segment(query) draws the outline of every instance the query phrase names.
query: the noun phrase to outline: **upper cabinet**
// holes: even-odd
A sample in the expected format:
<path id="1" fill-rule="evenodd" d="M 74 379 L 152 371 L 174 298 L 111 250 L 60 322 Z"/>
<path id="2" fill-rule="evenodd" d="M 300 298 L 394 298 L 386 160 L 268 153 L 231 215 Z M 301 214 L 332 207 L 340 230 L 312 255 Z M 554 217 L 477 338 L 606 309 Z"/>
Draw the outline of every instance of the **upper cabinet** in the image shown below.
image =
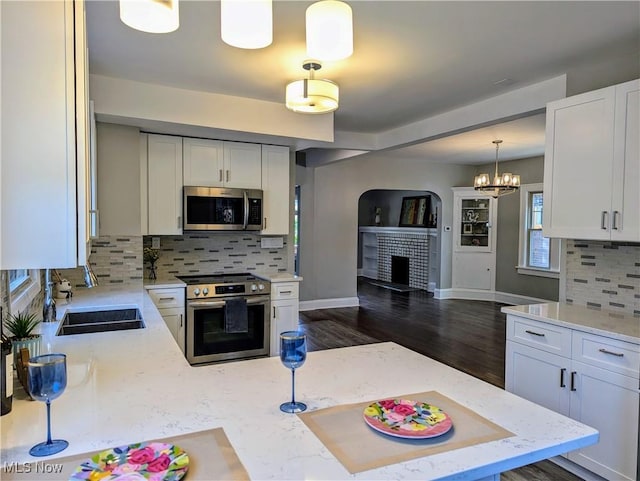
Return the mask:
<path id="1" fill-rule="evenodd" d="M 262 177 L 263 203 L 263 228 L 260 234 L 267 235 L 288 235 L 290 219 L 290 156 L 288 147 L 268 145 L 262 145 Z"/>
<path id="2" fill-rule="evenodd" d="M 640 242 L 640 151 L 639 147 L 640 125 L 640 79 L 552 102 L 547 105 L 546 124 L 546 143 L 544 173 L 545 206 L 543 224 L 544 237 L 602 240 L 629 241 Z"/>
<path id="3" fill-rule="evenodd" d="M 182 235 L 182 198 L 183 176 L 183 139 L 175 136 L 148 134 L 148 154 L 147 158 L 148 164 L 147 176 L 148 182 L 147 192 L 148 198 L 148 235 Z"/>
<path id="4" fill-rule="evenodd" d="M 189 138 L 185 138 L 183 142 L 183 165 L 184 185 L 193 186 L 228 187 L 232 188 L 261 189 L 261 146 L 257 144 Z"/>
<path id="5" fill-rule="evenodd" d="M 1 269 L 74 267 L 85 263 L 88 255 L 89 226 L 88 217 L 90 192 L 87 186 L 88 171 L 88 113 L 84 3 L 78 0 L 61 2 L 1 2 L 1 82 L 2 86 L 1 125 L 2 146 L 1 185 L 1 246 L 0 265 Z"/>

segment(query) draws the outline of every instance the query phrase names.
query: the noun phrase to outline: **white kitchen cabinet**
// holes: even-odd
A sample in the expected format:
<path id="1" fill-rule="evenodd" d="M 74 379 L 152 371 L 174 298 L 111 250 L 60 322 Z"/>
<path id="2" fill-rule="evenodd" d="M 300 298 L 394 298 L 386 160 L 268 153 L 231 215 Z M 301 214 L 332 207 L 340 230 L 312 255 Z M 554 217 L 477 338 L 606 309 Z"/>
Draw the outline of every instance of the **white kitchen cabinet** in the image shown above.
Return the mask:
<path id="1" fill-rule="evenodd" d="M 288 235 L 290 219 L 290 155 L 288 147 L 268 145 L 262 145 L 262 183 L 260 187 L 263 191 L 263 228 L 260 234 L 267 235 Z"/>
<path id="2" fill-rule="evenodd" d="M 601 438 L 598 444 L 572 452 L 567 455 L 569 460 L 609 480 L 635 480 L 637 458 L 639 397 L 638 386 L 638 373 L 640 369 L 640 345 L 508 314 L 507 319 L 507 340 L 505 370 L 506 390 L 598 429 Z"/>
<path id="3" fill-rule="evenodd" d="M 183 353 L 185 350 L 185 338 L 186 334 L 185 321 L 185 292 L 184 288 L 148 288 L 149 294 L 172 335 Z"/>
<path id="4" fill-rule="evenodd" d="M 458 289 L 461 296 L 474 296 L 473 291 L 493 291 L 495 287 L 495 281 L 497 206 L 496 199 L 478 193 L 472 188 L 453 188 L 454 196 L 453 242 L 452 269 L 452 289 Z"/>
<path id="5" fill-rule="evenodd" d="M 183 138 L 183 165 L 184 185 L 191 186 L 204 186 L 255 189 L 261 189 L 261 146 L 256 144 L 205 139 Z"/>
<path id="6" fill-rule="evenodd" d="M 149 134 L 148 139 L 147 173 L 148 185 L 147 191 L 148 199 L 148 235 L 182 235 L 182 188 L 183 184 L 182 147 L 182 138 L 173 136 Z"/>
<path id="7" fill-rule="evenodd" d="M 640 213 L 637 208 L 640 195 L 640 152 L 639 147 L 640 79 L 551 102 L 547 105 L 544 177 L 545 206 L 543 224 L 544 237 L 602 240 L 640 241 Z"/>
<path id="8" fill-rule="evenodd" d="M 1 46 L 2 119 L 1 214 L 1 246 L 0 265 L 2 269 L 74 267 L 85 264 L 88 254 L 87 189 L 88 131 L 84 2 L 78 0 L 61 2 L 1 2 Z"/>
<path id="9" fill-rule="evenodd" d="M 279 336 L 281 332 L 289 331 L 298 329 L 299 319 L 299 286 L 298 282 L 271 282 L 271 329 L 270 356 L 278 356 L 280 353 L 280 343 Z"/>

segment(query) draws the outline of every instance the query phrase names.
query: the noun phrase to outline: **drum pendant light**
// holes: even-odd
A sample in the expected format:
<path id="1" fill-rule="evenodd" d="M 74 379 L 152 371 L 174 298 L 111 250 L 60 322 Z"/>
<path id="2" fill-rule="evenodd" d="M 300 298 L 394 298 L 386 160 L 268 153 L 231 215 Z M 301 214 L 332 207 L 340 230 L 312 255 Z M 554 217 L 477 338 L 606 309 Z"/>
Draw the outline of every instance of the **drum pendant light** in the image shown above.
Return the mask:
<path id="1" fill-rule="evenodd" d="M 149 33 L 167 33 L 175 31 L 179 26 L 179 11 L 178 0 L 120 0 L 119 5 L 121 21 L 130 27 L 137 30 Z"/>
<path id="2" fill-rule="evenodd" d="M 287 85 L 286 90 L 286 107 L 294 112 L 312 114 L 321 114 L 333 112 L 338 108 L 339 102 L 339 86 L 330 80 L 322 79 L 314 79 L 314 73 L 321 68 L 321 63 L 314 61 L 308 60 L 303 64 L 303 68 L 309 71 L 309 78 L 292 82 Z"/>
<path id="3" fill-rule="evenodd" d="M 323 0 L 310 5 L 306 11 L 306 44 L 308 57 L 325 61 L 335 61 L 345 59 L 353 54 L 353 36 L 352 9 L 348 4 L 337 0 Z"/>
<path id="4" fill-rule="evenodd" d="M 272 8 L 272 0 L 221 0 L 221 39 L 230 46 L 246 49 L 259 49 L 269 46 L 272 42 L 273 33 Z"/>

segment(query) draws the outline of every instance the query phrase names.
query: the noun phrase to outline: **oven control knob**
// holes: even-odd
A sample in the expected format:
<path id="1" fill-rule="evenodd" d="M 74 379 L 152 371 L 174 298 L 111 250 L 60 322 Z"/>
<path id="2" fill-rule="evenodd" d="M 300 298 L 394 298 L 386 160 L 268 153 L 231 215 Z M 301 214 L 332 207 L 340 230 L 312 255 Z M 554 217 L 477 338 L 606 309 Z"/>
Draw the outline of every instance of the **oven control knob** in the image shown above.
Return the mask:
<path id="1" fill-rule="evenodd" d="M 207 296 L 209 292 L 208 288 L 205 287 L 202 292 L 203 292 L 203 295 L 206 296 Z"/>
<path id="2" fill-rule="evenodd" d="M 265 286 L 263 284 L 259 284 L 258 288 L 259 288 L 260 291 L 264 290 Z"/>
<path id="3" fill-rule="evenodd" d="M 252 284 L 251 286 L 251 290 L 254 291 L 256 291 L 258 288 L 256 284 Z"/>
<path id="4" fill-rule="evenodd" d="M 193 291 L 193 293 L 196 297 L 197 296 L 200 294 L 200 290 L 199 288 L 195 288 Z"/>

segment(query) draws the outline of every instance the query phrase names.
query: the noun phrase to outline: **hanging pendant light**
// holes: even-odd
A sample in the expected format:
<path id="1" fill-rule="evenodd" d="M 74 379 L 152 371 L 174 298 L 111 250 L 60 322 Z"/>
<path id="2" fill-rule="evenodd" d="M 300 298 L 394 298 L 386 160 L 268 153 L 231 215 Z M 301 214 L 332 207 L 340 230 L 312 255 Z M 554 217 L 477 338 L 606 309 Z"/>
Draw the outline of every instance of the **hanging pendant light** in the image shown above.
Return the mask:
<path id="1" fill-rule="evenodd" d="M 498 154 L 499 146 L 502 142 L 502 140 L 495 140 L 491 142 L 494 143 L 496 147 L 495 172 L 492 183 L 489 174 L 483 173 L 475 176 L 474 183 L 475 190 L 486 193 L 495 198 L 504 195 L 512 193 L 518 190 L 520 186 L 520 176 L 509 173 L 498 174 Z"/>
<path id="2" fill-rule="evenodd" d="M 175 31 L 179 26 L 179 13 L 178 0 L 120 0 L 119 4 L 120 10 L 120 18 L 123 23 L 134 29 L 149 33 L 167 33 Z"/>
<path id="3" fill-rule="evenodd" d="M 269 46 L 272 42 L 273 33 L 272 10 L 272 0 L 221 0 L 221 36 L 223 41 L 229 45 L 239 48 L 248 49 L 259 49 Z"/>
<path id="4" fill-rule="evenodd" d="M 286 107 L 294 112 L 312 114 L 322 114 L 332 112 L 338 108 L 339 102 L 339 86 L 330 80 L 322 79 L 314 79 L 315 72 L 321 68 L 321 64 L 316 61 L 307 60 L 303 64 L 303 68 L 309 71 L 309 78 L 292 82 L 287 85 L 286 90 Z"/>
<path id="5" fill-rule="evenodd" d="M 327 61 L 335 61 L 345 59 L 353 54 L 353 36 L 352 9 L 347 3 L 336 0 L 323 0 L 310 5 L 306 11 L 306 35 L 307 55 L 311 58 Z"/>

